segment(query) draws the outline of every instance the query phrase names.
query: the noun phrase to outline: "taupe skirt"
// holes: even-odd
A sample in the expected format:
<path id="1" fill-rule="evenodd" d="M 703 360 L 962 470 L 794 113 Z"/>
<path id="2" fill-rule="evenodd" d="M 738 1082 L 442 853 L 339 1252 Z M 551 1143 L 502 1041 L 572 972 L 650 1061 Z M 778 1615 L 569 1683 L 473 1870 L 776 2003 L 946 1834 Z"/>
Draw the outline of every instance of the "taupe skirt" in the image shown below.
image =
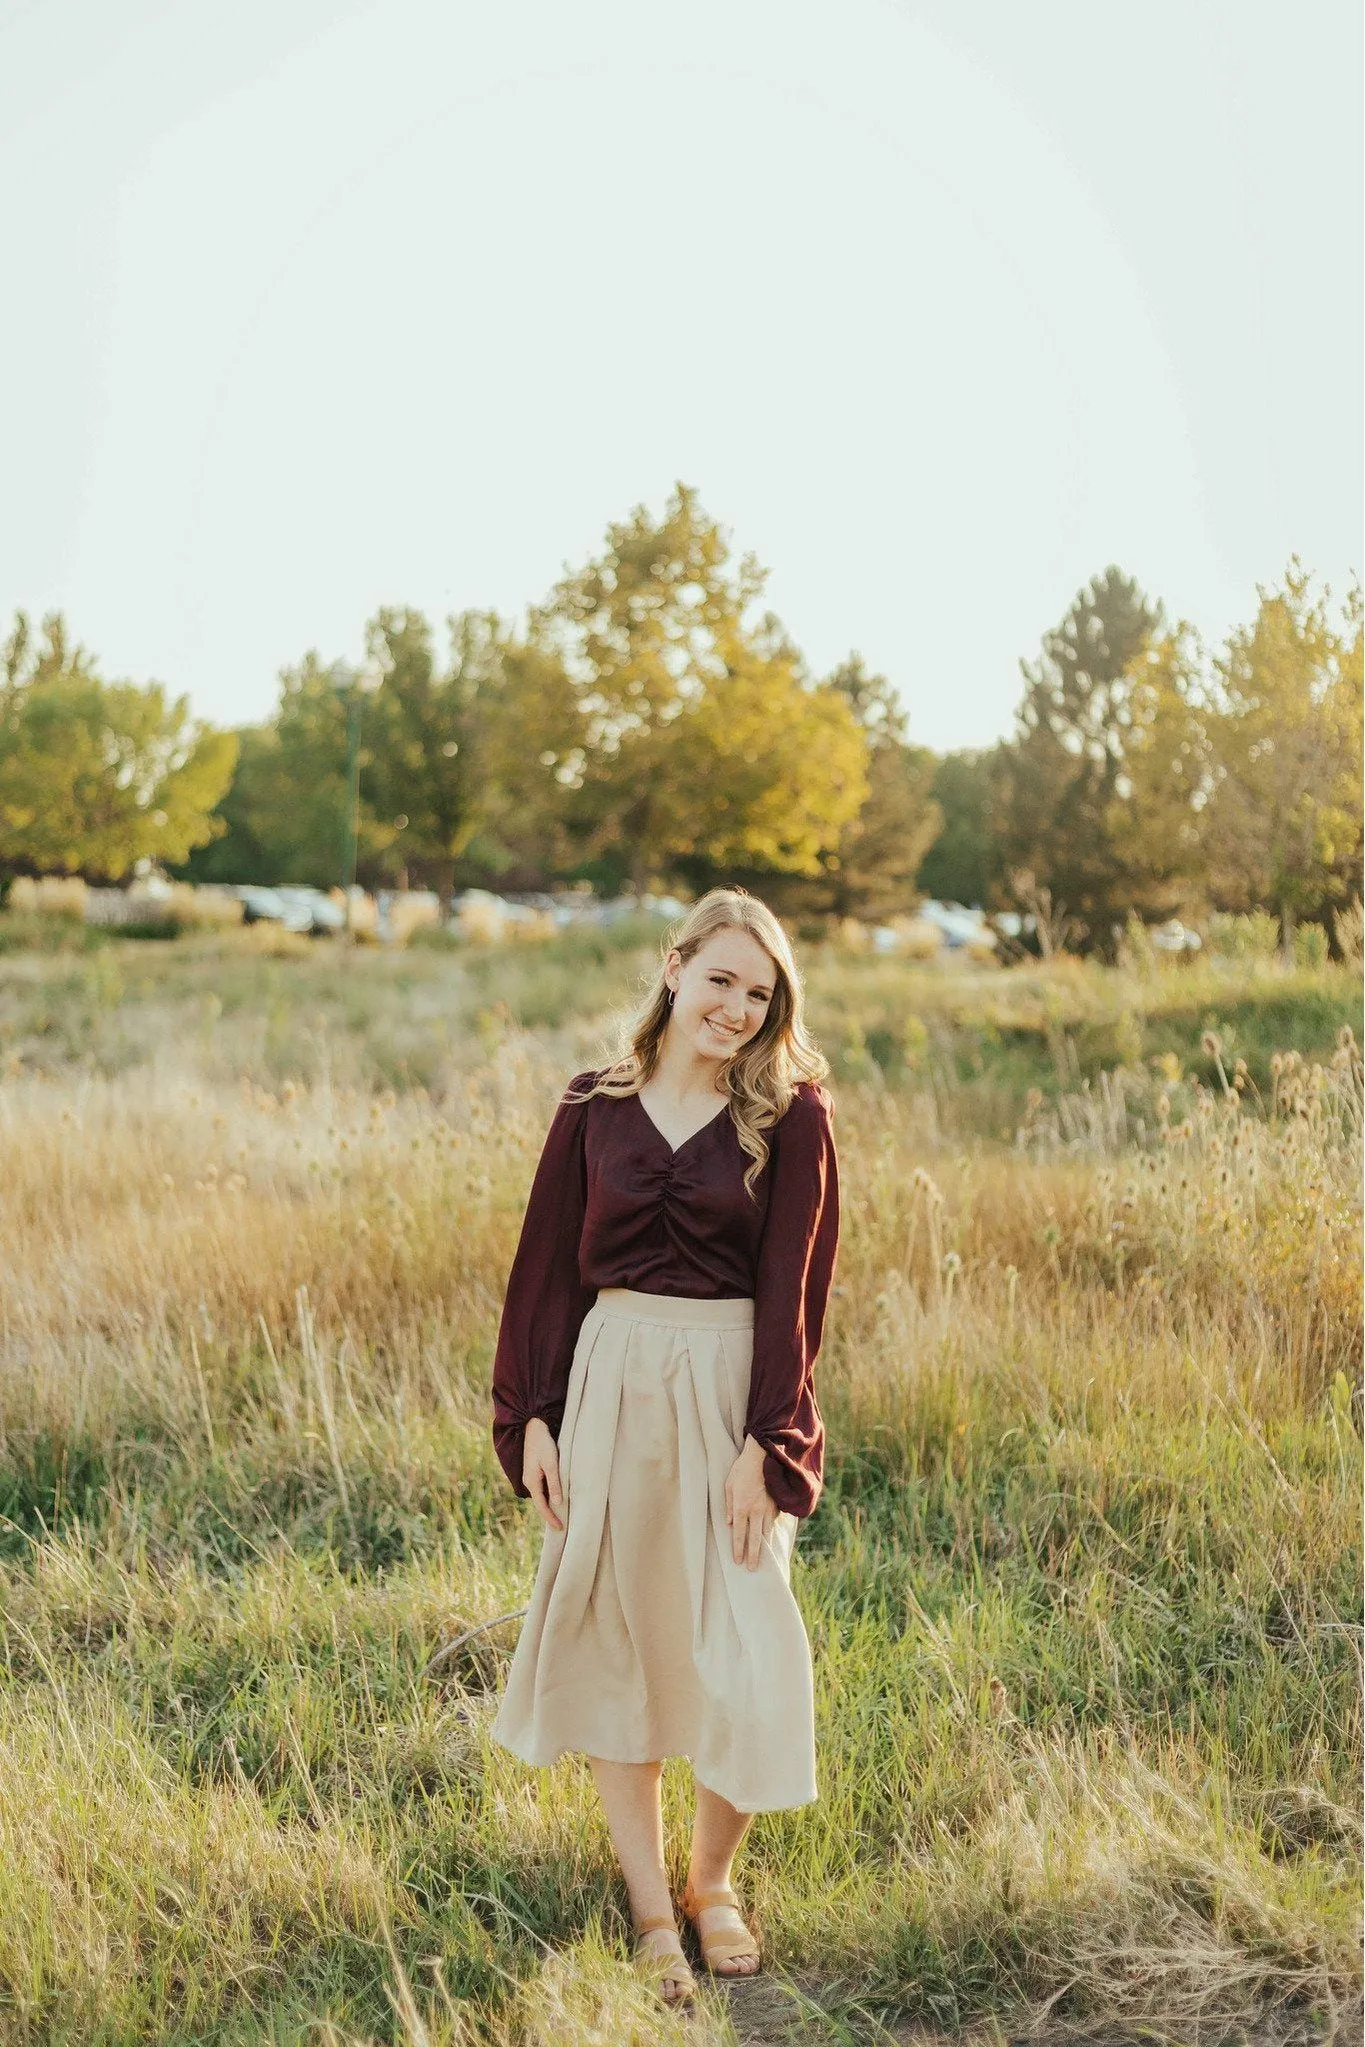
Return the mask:
<path id="1" fill-rule="evenodd" d="M 724 1480 L 742 1449 L 752 1353 L 753 1301 L 704 1301 L 604 1288 L 581 1326 L 558 1441 L 564 1530 L 545 1529 L 531 1598 L 491 1733 L 530 1764 L 547 1765 L 569 1750 L 624 1763 L 690 1756 L 696 1778 L 744 1812 L 793 1807 L 817 1798 L 810 1642 L 789 1582 L 798 1519 L 780 1512 L 753 1571 L 733 1561 Z"/>

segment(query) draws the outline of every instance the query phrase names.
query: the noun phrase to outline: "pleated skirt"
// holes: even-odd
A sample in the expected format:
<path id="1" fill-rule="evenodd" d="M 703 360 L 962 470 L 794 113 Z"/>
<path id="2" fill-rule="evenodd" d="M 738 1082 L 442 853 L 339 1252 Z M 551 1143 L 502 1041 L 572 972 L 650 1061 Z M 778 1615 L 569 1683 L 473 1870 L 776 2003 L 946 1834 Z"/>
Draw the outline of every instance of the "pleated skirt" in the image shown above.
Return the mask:
<path id="1" fill-rule="evenodd" d="M 812 1652 L 789 1579 L 798 1518 L 782 1511 L 764 1541 L 756 1570 L 733 1560 L 724 1481 L 743 1447 L 753 1340 L 753 1301 L 705 1301 L 604 1288 L 582 1325 L 570 1371 L 559 1448 L 564 1528 L 544 1530 L 534 1587 L 491 1731 L 497 1741 L 529 1763 L 545 1766 L 571 1750 L 623 1763 L 689 1756 L 696 1779 L 744 1812 L 796 1807 L 816 1799 Z"/>

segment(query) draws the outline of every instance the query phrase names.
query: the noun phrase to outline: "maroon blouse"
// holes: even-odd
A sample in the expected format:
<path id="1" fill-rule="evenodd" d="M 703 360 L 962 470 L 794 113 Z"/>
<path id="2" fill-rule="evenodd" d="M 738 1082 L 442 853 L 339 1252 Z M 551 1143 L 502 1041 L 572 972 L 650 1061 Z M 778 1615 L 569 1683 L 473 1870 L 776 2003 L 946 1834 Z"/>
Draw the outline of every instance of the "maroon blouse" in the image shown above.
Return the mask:
<path id="1" fill-rule="evenodd" d="M 764 1482 L 777 1507 L 803 1519 L 813 1511 L 821 1490 L 825 1431 L 812 1382 L 839 1237 L 839 1195 L 831 1100 L 816 1083 L 801 1083 L 785 1115 L 766 1132 L 770 1155 L 749 1196 L 742 1181 L 749 1164 L 727 1107 L 674 1150 L 636 1095 L 560 1101 L 536 1171 L 506 1294 L 493 1368 L 494 1443 L 500 1462 L 518 1497 L 530 1497 L 522 1478 L 524 1425 L 538 1415 L 558 1436 L 578 1332 L 599 1288 L 615 1287 L 707 1300 L 752 1297 L 755 1303 L 752 1369 L 745 1430 L 765 1447 Z M 591 1085 L 597 1076 L 585 1072 L 570 1083 L 569 1095 Z"/>

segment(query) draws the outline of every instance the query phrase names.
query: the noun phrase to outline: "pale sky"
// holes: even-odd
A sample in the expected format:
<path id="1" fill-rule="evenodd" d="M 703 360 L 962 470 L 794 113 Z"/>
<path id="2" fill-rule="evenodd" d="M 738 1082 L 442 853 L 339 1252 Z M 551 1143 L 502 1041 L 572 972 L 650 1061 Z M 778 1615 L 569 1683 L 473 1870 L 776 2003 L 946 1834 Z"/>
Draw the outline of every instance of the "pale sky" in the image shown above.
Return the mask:
<path id="1" fill-rule="evenodd" d="M 465 605 L 518 614 L 640 500 L 657 511 L 678 477 L 772 571 L 767 596 L 818 674 L 854 647 L 898 685 L 915 739 L 938 748 L 986 743 L 1010 726 L 1026 657 L 1091 574 L 1113 560 L 1215 643 L 1295 553 L 1339 594 L 1362 559 L 1361 16 L 1357 0 L 696 0 L 684 8 L 645 0 L 0 0 L 0 406 L 0 626 L 58 607 L 107 675 L 161 680 L 218 723 L 266 716 L 280 669 L 306 652 L 359 659 L 365 620 L 381 602 L 419 606 L 438 624 Z"/>

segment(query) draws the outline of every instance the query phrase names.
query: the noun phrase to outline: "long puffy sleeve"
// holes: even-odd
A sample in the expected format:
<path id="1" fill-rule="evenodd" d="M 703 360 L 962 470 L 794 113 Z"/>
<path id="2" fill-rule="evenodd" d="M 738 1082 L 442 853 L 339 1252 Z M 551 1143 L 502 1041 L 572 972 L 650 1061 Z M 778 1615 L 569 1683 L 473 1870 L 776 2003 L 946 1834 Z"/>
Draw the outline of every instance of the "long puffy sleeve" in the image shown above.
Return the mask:
<path id="1" fill-rule="evenodd" d="M 585 1119 L 587 1105 L 562 1099 L 551 1124 L 538 1162 L 506 1291 L 492 1374 L 494 1447 L 500 1463 L 519 1498 L 530 1497 L 522 1478 L 524 1426 L 533 1416 L 544 1419 L 556 1437 L 562 1422 L 569 1375 L 579 1331 L 597 1290 L 583 1285 L 579 1265 L 579 1250 L 586 1203 Z M 592 1082 L 591 1073 L 571 1081 L 569 1094 Z"/>
<path id="2" fill-rule="evenodd" d="M 765 1447 L 764 1482 L 777 1507 L 803 1519 L 813 1511 L 821 1492 L 825 1433 L 814 1390 L 813 1367 L 820 1346 L 839 1233 L 839 1187 L 830 1098 L 817 1085 L 803 1084 L 771 1136 L 769 1207 L 759 1250 L 755 1286 L 754 1346 L 746 1431 Z"/>

